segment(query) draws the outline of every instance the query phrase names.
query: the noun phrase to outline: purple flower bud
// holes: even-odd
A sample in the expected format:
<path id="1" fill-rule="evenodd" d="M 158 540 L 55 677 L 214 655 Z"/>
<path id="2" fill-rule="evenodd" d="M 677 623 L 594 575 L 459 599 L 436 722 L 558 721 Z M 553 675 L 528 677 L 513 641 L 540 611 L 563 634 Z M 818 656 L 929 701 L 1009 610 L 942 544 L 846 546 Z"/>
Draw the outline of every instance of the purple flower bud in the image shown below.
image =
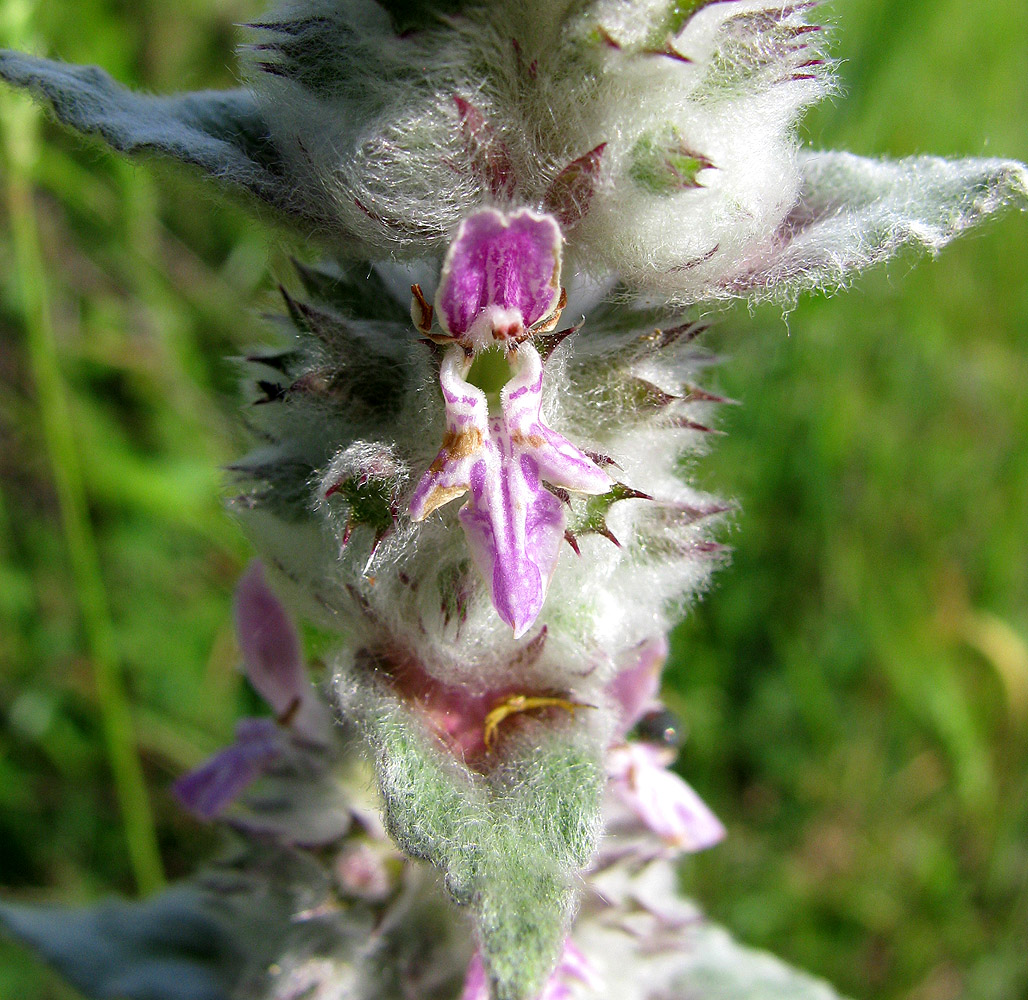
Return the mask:
<path id="1" fill-rule="evenodd" d="M 674 852 L 696 852 L 713 846 L 725 837 L 724 827 L 691 787 L 668 767 L 674 756 L 673 751 L 643 743 L 635 742 L 614 747 L 608 752 L 607 767 L 612 792 L 637 815 L 640 820 Z"/>
<path id="2" fill-rule="evenodd" d="M 440 452 L 417 486 L 410 502 L 410 517 L 419 522 L 438 507 L 470 490 L 471 496 L 459 514 L 474 562 L 484 578 L 499 616 L 512 627 L 516 638 L 524 634 L 540 614 L 565 532 L 564 506 L 543 483 L 589 494 L 603 494 L 612 486 L 609 477 L 587 456 L 541 422 L 542 362 L 536 349 L 526 341 L 510 353 L 514 376 L 500 392 L 500 415 L 490 416 L 485 392 L 464 380 L 470 364 L 462 347 L 454 345 L 445 356 L 439 376 L 446 406 L 447 431 Z"/>
<path id="3" fill-rule="evenodd" d="M 237 723 L 235 741 L 199 766 L 178 779 L 172 786 L 173 793 L 187 810 L 203 820 L 214 819 L 266 770 L 267 766 L 279 757 L 283 751 L 283 733 L 273 720 L 265 718 L 246 718 Z"/>
<path id="4" fill-rule="evenodd" d="M 525 209 L 509 215 L 494 209 L 481 210 L 463 221 L 445 259 L 434 306 L 445 334 L 475 348 L 488 348 L 494 342 L 521 338 L 539 322 L 551 316 L 557 309 L 560 295 L 562 236 L 555 218 Z"/>

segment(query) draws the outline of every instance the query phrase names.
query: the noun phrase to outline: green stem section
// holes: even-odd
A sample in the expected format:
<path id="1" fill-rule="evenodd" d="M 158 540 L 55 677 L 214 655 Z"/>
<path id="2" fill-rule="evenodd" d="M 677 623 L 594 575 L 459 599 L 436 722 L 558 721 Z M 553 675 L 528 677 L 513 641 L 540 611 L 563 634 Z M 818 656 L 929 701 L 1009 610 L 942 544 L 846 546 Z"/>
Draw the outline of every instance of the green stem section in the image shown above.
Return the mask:
<path id="1" fill-rule="evenodd" d="M 107 753 L 114 780 L 132 871 L 140 893 L 152 893 L 163 885 L 164 877 L 147 789 L 133 731 L 133 724 L 119 664 L 114 632 L 89 513 L 75 437 L 48 304 L 30 179 L 32 165 L 38 152 L 36 140 L 37 112 L 20 98 L 8 92 L 0 94 L 0 118 L 7 164 L 6 193 L 31 370 L 38 400 L 70 561 L 75 580 L 89 653 L 93 665 Z"/>

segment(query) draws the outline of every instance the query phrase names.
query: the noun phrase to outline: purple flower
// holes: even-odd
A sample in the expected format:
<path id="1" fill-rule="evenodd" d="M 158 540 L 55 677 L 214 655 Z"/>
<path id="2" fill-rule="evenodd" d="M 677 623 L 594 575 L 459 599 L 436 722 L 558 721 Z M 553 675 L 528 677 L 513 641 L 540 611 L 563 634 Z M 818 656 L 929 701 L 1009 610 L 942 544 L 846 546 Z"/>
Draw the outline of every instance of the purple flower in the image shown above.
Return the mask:
<path id="1" fill-rule="evenodd" d="M 588 494 L 606 493 L 612 481 L 591 459 L 541 422 L 542 362 L 534 346 L 524 341 L 506 355 L 514 374 L 500 392 L 499 414 L 491 416 L 486 393 L 466 380 L 471 363 L 459 344 L 448 349 L 439 374 L 446 408 L 447 429 L 442 448 L 414 491 L 410 504 L 410 517 L 419 522 L 440 506 L 470 491 L 471 495 L 459 514 L 474 562 L 484 578 L 497 613 L 513 628 L 516 639 L 526 632 L 540 613 L 564 536 L 566 522 L 564 506 L 543 483 Z"/>
<path id="2" fill-rule="evenodd" d="M 632 652 L 633 661 L 623 668 L 608 685 L 607 691 L 618 707 L 618 735 L 622 739 L 646 713 L 659 706 L 658 695 L 661 673 L 669 652 L 667 637 L 658 636 L 641 642 Z"/>
<path id="3" fill-rule="evenodd" d="M 259 560 L 254 560 L 240 579 L 236 589 L 234 608 L 236 631 L 247 679 L 275 713 L 277 719 L 303 738 L 313 742 L 323 742 L 328 724 L 327 714 L 308 677 L 296 628 L 281 603 L 265 581 L 263 567 Z"/>
<path id="4" fill-rule="evenodd" d="M 673 852 L 696 852 L 713 846 L 726 836 L 722 824 L 689 785 L 669 768 L 675 757 L 674 749 L 641 741 L 622 742 L 609 749 L 606 763 L 611 794 Z M 640 644 L 633 652 L 633 659 L 608 686 L 607 691 L 620 710 L 616 736 L 622 740 L 647 713 L 660 706 L 657 696 L 662 668 L 668 654 L 668 643 L 665 637 L 656 637 Z"/>
<path id="5" fill-rule="evenodd" d="M 607 770 L 612 792 L 673 852 L 697 852 L 713 846 L 725 837 L 725 828 L 690 786 L 669 768 L 675 755 L 673 750 L 641 742 L 631 742 L 610 748 L 607 759 Z"/>
<path id="6" fill-rule="evenodd" d="M 598 972 L 586 956 L 569 938 L 566 943 L 561 957 L 537 1000 L 571 1000 L 574 994 L 574 984 L 579 983 L 597 991 L 602 985 Z M 460 1000 L 490 1000 L 488 978 L 480 954 L 476 949 L 469 964 Z"/>
<path id="7" fill-rule="evenodd" d="M 276 714 L 276 719 L 244 718 L 237 723 L 235 741 L 174 783 L 172 791 L 185 808 L 206 821 L 215 818 L 284 754 L 288 744 L 287 728 L 307 744 L 324 745 L 328 739 L 329 716 L 308 678 L 295 626 L 276 596 L 265 583 L 262 564 L 255 559 L 237 584 L 234 606 L 235 626 L 248 680 Z"/>

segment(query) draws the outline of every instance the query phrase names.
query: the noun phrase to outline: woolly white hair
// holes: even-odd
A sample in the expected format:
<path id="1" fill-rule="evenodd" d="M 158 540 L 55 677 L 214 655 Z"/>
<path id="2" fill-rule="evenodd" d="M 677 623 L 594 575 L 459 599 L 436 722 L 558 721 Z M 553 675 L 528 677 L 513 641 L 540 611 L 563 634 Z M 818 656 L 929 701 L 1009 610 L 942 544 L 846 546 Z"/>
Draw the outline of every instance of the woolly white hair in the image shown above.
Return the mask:
<path id="1" fill-rule="evenodd" d="M 290 354 L 258 359 L 253 426 L 265 443 L 235 468 L 259 484 L 235 500 L 236 509 L 266 558 L 284 574 L 315 619 L 349 636 L 353 644 L 414 650 L 425 669 L 443 682 L 483 690 L 509 681 L 513 671 L 528 687 L 577 690 L 595 698 L 628 648 L 669 628 L 683 607 L 705 586 L 720 554 L 710 535 L 727 506 L 684 485 L 680 475 L 682 455 L 704 448 L 714 398 L 692 386 L 708 360 L 693 342 L 701 327 L 665 320 L 667 314 L 623 304 L 596 308 L 585 332 L 551 350 L 546 367 L 545 415 L 551 427 L 603 458 L 624 489 L 605 498 L 567 499 L 572 542 L 560 556 L 543 613 L 525 641 L 518 642 L 497 614 L 466 550 L 454 503 L 415 525 L 405 511 L 416 477 L 432 462 L 444 431 L 432 351 L 401 336 L 390 321 L 341 316 L 322 300 L 309 305 L 290 300 L 295 314 L 308 324 Z M 362 399 L 356 387 L 379 386 L 384 365 L 393 381 L 377 401 Z M 288 364 L 286 386 L 271 389 L 260 373 Z M 579 294 L 572 288 L 568 309 L 575 313 Z M 378 491 L 363 500 L 357 489 Z M 586 287 L 582 302 L 596 294 Z"/>
<path id="2" fill-rule="evenodd" d="M 514 186 L 499 198 L 541 207 L 549 184 L 569 163 L 604 144 L 589 212 L 568 239 L 569 266 L 590 274 L 620 273 L 628 282 L 686 300 L 702 299 L 736 275 L 756 251 L 769 246 L 801 191 L 794 126 L 803 108 L 823 97 L 831 85 L 818 27 L 805 22 L 810 3 L 787 5 L 759 0 L 737 0 L 678 5 L 601 0 L 592 4 L 500 2 L 465 7 L 444 25 L 398 37 L 384 9 L 369 1 L 350 3 L 317 0 L 284 4 L 267 17 L 251 59 L 253 86 L 277 146 L 289 156 L 299 201 L 331 203 L 332 234 L 344 252 L 355 255 L 417 257 L 442 248 L 462 218 L 477 207 L 498 199 L 481 177 L 460 167 L 466 156 L 458 98 L 473 103 L 510 168 Z"/>

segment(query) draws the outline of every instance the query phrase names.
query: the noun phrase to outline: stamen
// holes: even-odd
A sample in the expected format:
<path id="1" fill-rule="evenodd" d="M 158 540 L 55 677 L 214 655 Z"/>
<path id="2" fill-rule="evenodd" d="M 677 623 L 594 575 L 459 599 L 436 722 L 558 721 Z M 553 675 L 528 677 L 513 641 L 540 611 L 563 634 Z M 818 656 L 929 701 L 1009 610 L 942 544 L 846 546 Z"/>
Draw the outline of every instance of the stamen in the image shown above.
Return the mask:
<path id="1" fill-rule="evenodd" d="M 577 709 L 596 709 L 594 705 L 551 696 L 536 696 L 520 694 L 506 697 L 496 704 L 485 717 L 483 732 L 483 739 L 486 749 L 491 749 L 500 724 L 512 715 L 543 708 L 560 708 L 570 713 L 573 717 Z"/>

